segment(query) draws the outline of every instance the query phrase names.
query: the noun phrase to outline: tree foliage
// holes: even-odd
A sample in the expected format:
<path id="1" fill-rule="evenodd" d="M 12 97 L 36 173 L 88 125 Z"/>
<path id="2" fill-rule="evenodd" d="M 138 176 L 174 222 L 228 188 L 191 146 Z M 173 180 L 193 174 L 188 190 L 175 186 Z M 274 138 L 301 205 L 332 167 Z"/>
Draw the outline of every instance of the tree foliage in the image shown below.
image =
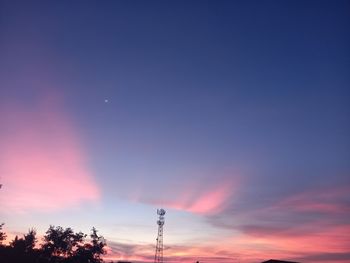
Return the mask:
<path id="1" fill-rule="evenodd" d="M 2 233 L 2 229 L 4 225 L 4 223 L 0 224 L 0 246 L 2 243 L 6 238 L 6 235 L 3 231 Z"/>
<path id="2" fill-rule="evenodd" d="M 0 261 L 10 263 L 20 262 L 33 263 L 99 263 L 103 262 L 102 255 L 106 254 L 105 250 L 106 242 L 103 236 L 99 236 L 96 229 L 92 228 L 89 239 L 85 233 L 79 232 L 75 233 L 71 228 L 63 228 L 59 226 L 50 226 L 43 237 L 41 245 L 37 245 L 36 229 L 31 229 L 22 237 L 17 236 L 7 245 L 3 245 L 2 241 L 6 239 L 6 234 L 2 231 L 3 223 L 0 226 Z"/>

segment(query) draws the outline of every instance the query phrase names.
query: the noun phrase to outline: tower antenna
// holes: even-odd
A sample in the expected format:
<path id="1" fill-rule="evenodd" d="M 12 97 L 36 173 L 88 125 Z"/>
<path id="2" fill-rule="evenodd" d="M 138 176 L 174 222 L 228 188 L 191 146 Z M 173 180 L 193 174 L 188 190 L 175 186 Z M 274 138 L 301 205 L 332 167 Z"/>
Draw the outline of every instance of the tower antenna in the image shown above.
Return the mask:
<path id="1" fill-rule="evenodd" d="M 158 233 L 156 241 L 157 241 L 155 255 L 154 263 L 163 263 L 163 226 L 165 222 L 164 216 L 166 212 L 165 211 L 165 210 L 161 208 L 162 209 L 157 209 L 157 215 L 159 215 L 159 217 L 157 221 L 158 229 Z"/>

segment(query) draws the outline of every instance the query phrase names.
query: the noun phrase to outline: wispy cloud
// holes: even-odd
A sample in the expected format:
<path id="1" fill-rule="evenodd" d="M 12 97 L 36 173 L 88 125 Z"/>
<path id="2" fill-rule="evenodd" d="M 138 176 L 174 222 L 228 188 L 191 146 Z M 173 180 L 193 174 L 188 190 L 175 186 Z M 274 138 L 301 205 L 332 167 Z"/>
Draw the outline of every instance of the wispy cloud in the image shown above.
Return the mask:
<path id="1" fill-rule="evenodd" d="M 222 214 L 208 217 L 208 221 L 217 227 L 225 228 L 227 231 L 239 233 L 232 236 L 229 243 L 235 244 L 235 248 L 240 248 L 242 252 L 254 251 L 257 257 L 262 259 L 269 255 L 272 256 L 297 260 L 302 257 L 309 258 L 319 258 L 326 262 L 343 262 L 350 245 L 350 239 L 347 234 L 350 230 L 350 224 L 348 218 L 350 218 L 349 201 L 347 195 L 348 191 L 347 187 L 341 186 L 336 188 L 320 189 L 311 189 L 307 191 L 288 196 L 267 206 L 253 209 L 246 209 L 240 210 L 234 207 L 227 208 Z"/>
<path id="2" fill-rule="evenodd" d="M 30 210 L 49 211 L 77 205 L 84 201 L 96 201 L 99 197 L 99 190 L 87 165 L 85 153 L 78 136 L 71 122 L 67 117 L 58 103 L 49 96 L 44 96 L 36 105 L 26 106 L 14 102 L 2 107 L 0 115 L 2 130 L 0 134 L 0 145 L 1 149 L 0 170 L 3 186 L 1 198 L 1 205 L 4 211 L 19 212 Z"/>
<path id="3" fill-rule="evenodd" d="M 202 177 L 190 176 L 181 179 L 181 182 L 178 182 L 176 188 L 171 184 L 167 184 L 158 191 L 162 192 L 158 197 L 148 191 L 144 191 L 136 197 L 131 199 L 134 201 L 151 204 L 180 210 L 203 215 L 212 215 L 224 210 L 234 197 L 239 183 L 238 176 L 234 175 L 218 177 L 218 181 L 209 181 Z"/>
<path id="4" fill-rule="evenodd" d="M 301 256 L 298 260 L 302 262 L 343 262 L 345 263 L 350 261 L 350 252 L 338 253 L 334 253 L 320 252 L 322 253 L 308 254 L 310 255 Z"/>
<path id="5" fill-rule="evenodd" d="M 229 198 L 233 196 L 234 190 L 233 185 L 223 183 L 217 186 L 213 186 L 212 189 L 207 189 L 201 191 L 195 195 L 191 194 L 193 189 L 184 189 L 184 192 L 180 192 L 176 196 L 180 197 L 176 200 L 171 200 L 163 202 L 164 206 L 194 213 L 208 215 L 217 213 L 223 210 Z"/>
<path id="6" fill-rule="evenodd" d="M 335 214 L 339 215 L 343 214 L 350 213 L 350 201 L 347 197 L 350 190 L 350 187 L 342 186 L 337 188 L 312 190 L 308 192 L 303 192 L 287 198 L 276 205 L 276 207 L 284 207 L 284 208 L 295 212 L 306 213 L 331 214 Z"/>
<path id="7" fill-rule="evenodd" d="M 213 262 L 221 262 L 225 263 L 232 262 L 237 258 L 237 255 L 230 253 L 226 251 L 219 251 L 215 248 L 202 246 L 186 245 L 169 245 L 164 247 L 164 257 L 166 262 L 175 263 L 179 262 L 192 263 L 198 261 Z M 132 244 L 116 242 L 108 242 L 108 252 L 105 258 L 108 260 L 130 260 L 133 262 L 153 262 L 154 256 L 155 248 L 153 244 Z"/>

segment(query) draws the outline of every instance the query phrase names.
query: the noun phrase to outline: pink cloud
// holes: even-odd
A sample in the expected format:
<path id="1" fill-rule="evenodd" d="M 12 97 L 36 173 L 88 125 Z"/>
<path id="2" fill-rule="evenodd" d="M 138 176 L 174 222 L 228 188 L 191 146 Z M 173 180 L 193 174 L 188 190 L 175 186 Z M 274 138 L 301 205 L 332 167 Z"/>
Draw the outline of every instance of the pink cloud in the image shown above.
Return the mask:
<path id="1" fill-rule="evenodd" d="M 71 122 L 62 111 L 55 100 L 48 96 L 38 105 L 30 107 L 23 107 L 17 104 L 12 104 L 1 109 L 0 118 L 3 127 L 0 136 L 0 145 L 1 151 L 0 166 L 1 180 L 4 185 L 0 197 L 1 205 L 5 210 L 21 212 L 31 209 L 43 211 L 54 210 L 77 205 L 84 201 L 96 201 L 99 197 L 99 190 L 86 163 L 86 157 L 76 132 Z"/>
<path id="2" fill-rule="evenodd" d="M 282 258 L 287 256 L 290 258 L 295 258 L 307 255 L 320 255 L 324 253 L 339 253 L 339 254 L 348 252 L 348 248 L 350 244 L 350 240 L 347 234 L 350 229 L 346 224 L 345 226 L 336 226 L 329 228 L 321 229 L 321 227 L 317 233 L 310 233 L 306 232 L 302 235 L 295 236 L 286 234 L 284 235 L 270 235 L 266 236 L 262 235 L 261 236 L 255 235 L 255 237 L 250 236 L 246 236 L 246 242 L 249 243 L 257 248 L 260 247 L 260 249 L 255 249 L 262 259 L 269 253 L 274 255 L 276 257 Z"/>
<path id="3" fill-rule="evenodd" d="M 123 197 L 135 202 L 155 205 L 159 207 L 176 209 L 202 215 L 212 215 L 221 212 L 230 205 L 232 201 L 238 194 L 239 190 L 239 186 L 242 180 L 239 171 L 225 168 L 213 171 L 201 171 L 201 169 L 195 169 L 188 171 L 182 171 L 178 174 L 174 174 L 161 184 L 156 191 L 149 191 L 155 186 L 150 184 L 151 181 L 142 178 L 138 180 L 138 184 L 132 190 L 125 193 Z"/>
<path id="4" fill-rule="evenodd" d="M 163 190 L 162 198 L 155 198 L 151 196 L 139 196 L 130 198 L 134 201 L 148 203 L 166 208 L 171 208 L 175 209 L 203 215 L 211 215 L 223 211 L 233 197 L 237 188 L 232 176 L 231 176 L 214 183 L 203 180 L 194 181 L 190 179 L 185 180 L 181 182 L 181 187 L 164 188 Z"/>
<path id="5" fill-rule="evenodd" d="M 195 196 L 191 195 L 191 189 L 185 189 L 190 192 L 186 192 L 181 195 L 185 198 L 180 198 L 177 202 L 171 203 L 173 202 L 165 203 L 166 206 L 195 213 L 202 214 L 214 214 L 218 212 L 222 211 L 225 206 L 226 201 L 229 199 L 233 192 L 233 190 L 230 184 L 221 184 L 216 186 L 211 189 L 203 191 L 199 193 Z"/>
<path id="6" fill-rule="evenodd" d="M 347 203 L 341 201 L 347 197 L 350 190 L 349 187 L 339 187 L 341 188 L 324 189 L 320 190 L 316 190 L 308 192 L 304 192 L 290 197 L 283 200 L 276 205 L 275 208 L 287 208 L 291 209 L 295 211 L 304 212 L 331 213 L 346 213 L 350 212 L 350 209 Z"/>
<path id="7" fill-rule="evenodd" d="M 201 262 L 227 262 L 227 263 L 235 261 L 236 257 L 235 253 L 220 250 L 216 247 L 206 246 L 197 246 L 190 244 L 184 245 L 170 245 L 164 247 L 164 258 L 166 262 L 172 263 L 176 263 L 180 262 L 185 263 L 192 263 L 198 260 Z M 154 262 L 154 251 L 155 249 L 154 244 L 138 244 L 113 242 L 109 242 L 110 245 L 107 250 L 107 255 L 103 258 L 107 261 L 112 260 L 118 261 L 119 260 L 125 260 L 135 262 Z"/>
<path id="8" fill-rule="evenodd" d="M 204 184 L 202 180 L 197 182 L 188 180 L 186 186 L 168 190 L 170 196 L 176 196 L 176 200 L 168 197 L 168 202 L 164 202 L 166 206 L 196 213 L 210 214 L 224 209 L 223 214 L 233 224 L 224 226 L 231 235 L 214 237 L 209 240 L 202 240 L 189 244 L 178 245 L 174 244 L 166 244 L 164 255 L 167 262 L 171 263 L 180 262 L 187 263 L 199 261 L 204 262 L 260 262 L 273 258 L 301 262 L 345 263 L 350 261 L 350 255 L 349 251 L 350 243 L 349 233 L 350 229 L 347 218 L 348 210 L 342 210 L 346 205 L 348 191 L 346 187 L 333 189 L 313 189 L 293 196 L 261 209 L 246 210 L 236 214 L 234 218 L 229 213 L 226 204 L 230 204 L 233 195 L 236 199 L 237 186 L 220 180 L 216 183 Z M 107 257 L 114 260 L 128 260 L 134 262 L 151 262 L 154 254 L 154 244 L 114 244 L 110 241 L 111 248 Z M 206 217 L 216 221 L 219 216 Z"/>
<path id="9" fill-rule="evenodd" d="M 225 243 L 231 243 L 244 254 L 250 250 L 254 250 L 254 257 L 257 259 L 264 259 L 269 255 L 275 258 L 280 258 L 293 259 L 294 261 L 323 262 L 346 262 L 350 257 L 349 251 L 350 241 L 349 235 L 350 227 L 348 220 L 350 210 L 347 206 L 348 187 L 344 187 L 321 189 L 315 189 L 294 195 L 263 209 L 256 210 L 245 214 L 239 219 L 244 223 L 240 226 L 231 226 L 233 228 L 241 231 L 241 235 L 232 237 L 231 241 Z M 254 219 L 251 224 L 247 223 L 252 219 Z"/>

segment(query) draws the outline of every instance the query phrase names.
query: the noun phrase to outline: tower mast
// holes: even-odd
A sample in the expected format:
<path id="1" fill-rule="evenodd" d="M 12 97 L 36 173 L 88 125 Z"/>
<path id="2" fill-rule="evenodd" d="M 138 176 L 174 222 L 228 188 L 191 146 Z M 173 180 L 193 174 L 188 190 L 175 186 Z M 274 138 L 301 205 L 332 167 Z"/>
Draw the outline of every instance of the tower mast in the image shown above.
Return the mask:
<path id="1" fill-rule="evenodd" d="M 165 213 L 166 213 L 164 209 L 160 208 L 162 209 L 157 209 L 157 213 L 159 216 L 158 220 L 157 221 L 158 229 L 158 233 L 156 241 L 157 241 L 155 255 L 154 263 L 163 263 L 163 226 L 165 221 L 164 217 Z"/>

